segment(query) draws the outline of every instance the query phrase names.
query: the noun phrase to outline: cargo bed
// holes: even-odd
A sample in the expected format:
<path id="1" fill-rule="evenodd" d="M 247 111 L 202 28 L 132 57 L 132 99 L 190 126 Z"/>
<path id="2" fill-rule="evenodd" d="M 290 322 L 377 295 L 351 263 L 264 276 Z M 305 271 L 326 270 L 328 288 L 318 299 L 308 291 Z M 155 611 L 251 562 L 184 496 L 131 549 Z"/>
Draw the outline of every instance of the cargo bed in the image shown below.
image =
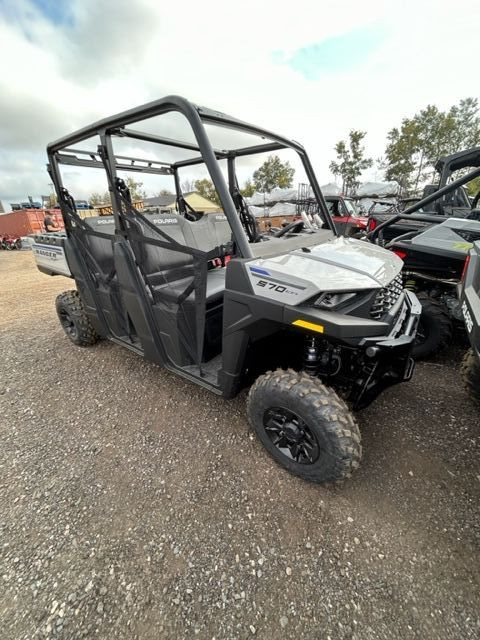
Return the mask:
<path id="1" fill-rule="evenodd" d="M 38 269 L 42 272 L 48 275 L 60 275 L 68 277 L 73 277 L 67 262 L 65 250 L 65 244 L 68 240 L 65 231 L 60 232 L 39 234 L 33 234 L 29 236 L 32 242 L 32 251 L 35 258 Z"/>

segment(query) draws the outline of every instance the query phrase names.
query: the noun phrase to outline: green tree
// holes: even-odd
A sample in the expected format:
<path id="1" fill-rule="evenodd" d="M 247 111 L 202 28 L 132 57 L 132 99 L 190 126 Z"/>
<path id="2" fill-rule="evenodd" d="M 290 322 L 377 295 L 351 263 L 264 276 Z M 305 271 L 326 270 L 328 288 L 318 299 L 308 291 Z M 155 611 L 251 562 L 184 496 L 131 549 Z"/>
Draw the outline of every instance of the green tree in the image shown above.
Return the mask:
<path id="1" fill-rule="evenodd" d="M 449 112 L 449 116 L 455 120 L 455 126 L 452 137 L 448 143 L 452 153 L 461 149 L 474 147 L 480 145 L 480 123 L 478 99 L 474 98 L 465 98 L 460 101 L 458 105 L 452 106 Z"/>
<path id="2" fill-rule="evenodd" d="M 480 145 L 480 118 L 478 100 L 473 98 L 465 98 L 445 112 L 430 104 L 411 118 L 404 118 L 400 128 L 393 127 L 387 135 L 387 145 L 385 153 L 385 177 L 389 180 L 397 180 L 401 186 L 402 192 L 418 190 L 421 183 L 428 179 L 435 182 L 434 164 L 439 157 L 452 154 L 462 149 Z"/>
<path id="3" fill-rule="evenodd" d="M 253 174 L 253 185 L 256 190 L 269 193 L 272 189 L 277 187 L 286 188 L 292 187 L 295 170 L 288 161 L 282 162 L 279 157 L 275 155 L 271 155 L 267 159 Z"/>
<path id="4" fill-rule="evenodd" d="M 133 177 L 130 176 L 125 179 L 125 183 L 130 191 L 130 195 L 133 202 L 147 198 L 146 192 L 142 188 L 144 183 L 135 181 Z"/>
<path id="5" fill-rule="evenodd" d="M 477 177 L 470 181 L 466 186 L 468 193 L 469 196 L 475 196 L 480 190 L 480 177 Z"/>
<path id="6" fill-rule="evenodd" d="M 183 193 L 187 193 L 195 191 L 195 181 L 191 179 L 185 179 L 181 184 L 181 188 Z"/>
<path id="7" fill-rule="evenodd" d="M 167 196 L 174 195 L 173 192 L 167 189 L 162 189 L 153 195 L 156 197 L 161 196 Z"/>
<path id="8" fill-rule="evenodd" d="M 205 178 L 194 182 L 195 189 L 200 195 L 207 199 L 220 205 L 220 199 L 214 186 L 211 180 Z"/>
<path id="9" fill-rule="evenodd" d="M 136 180 L 130 176 L 125 179 L 125 185 L 129 188 L 131 196 L 133 202 L 147 198 L 146 192 L 142 189 L 144 183 L 135 181 Z M 107 191 L 102 194 L 98 192 L 92 193 L 88 199 L 92 205 L 111 205 L 110 191 Z"/>
<path id="10" fill-rule="evenodd" d="M 247 179 L 242 189 L 240 189 L 241 194 L 245 197 L 250 197 L 254 194 L 255 190 L 255 186 L 251 180 Z"/>
<path id="11" fill-rule="evenodd" d="M 51 208 L 55 207 L 56 206 L 58 202 L 57 197 L 55 192 L 54 192 L 50 194 L 48 198 L 48 207 Z"/>
<path id="12" fill-rule="evenodd" d="M 401 130 L 395 127 L 388 132 L 387 137 L 388 142 L 385 154 L 385 179 L 399 182 L 402 193 L 409 191 L 412 187 L 415 171 L 421 164 L 418 160 L 417 156 L 419 151 L 420 145 L 418 126 L 414 120 L 408 119 L 402 121 Z"/>
<path id="13" fill-rule="evenodd" d="M 103 194 L 97 193 L 99 192 L 92 193 L 88 199 L 89 203 L 95 206 L 98 205 L 109 204 L 111 203 L 110 194 L 108 191 Z"/>
<path id="14" fill-rule="evenodd" d="M 365 149 L 361 143 L 366 136 L 366 132 L 355 130 L 350 130 L 348 143 L 341 139 L 335 146 L 335 151 L 337 155 L 337 161 L 330 162 L 330 170 L 335 175 L 339 175 L 342 179 L 342 192 L 346 195 L 353 193 L 359 184 L 359 177 L 363 171 L 373 165 L 373 159 L 369 158 L 365 158 Z"/>

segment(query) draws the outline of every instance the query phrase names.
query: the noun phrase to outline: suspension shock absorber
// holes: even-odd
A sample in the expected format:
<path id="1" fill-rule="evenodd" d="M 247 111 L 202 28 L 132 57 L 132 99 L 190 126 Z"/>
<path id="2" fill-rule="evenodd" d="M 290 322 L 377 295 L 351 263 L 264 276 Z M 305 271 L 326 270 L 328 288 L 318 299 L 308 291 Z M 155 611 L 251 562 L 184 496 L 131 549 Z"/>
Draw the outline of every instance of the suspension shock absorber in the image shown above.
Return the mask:
<path id="1" fill-rule="evenodd" d="M 404 288 L 414 293 L 415 293 L 417 289 L 416 282 L 414 279 L 410 278 L 405 280 Z"/>
<path id="2" fill-rule="evenodd" d="M 318 372 L 320 362 L 319 339 L 315 336 L 305 336 L 304 355 L 304 369 L 308 374 L 312 376 L 316 376 Z"/>

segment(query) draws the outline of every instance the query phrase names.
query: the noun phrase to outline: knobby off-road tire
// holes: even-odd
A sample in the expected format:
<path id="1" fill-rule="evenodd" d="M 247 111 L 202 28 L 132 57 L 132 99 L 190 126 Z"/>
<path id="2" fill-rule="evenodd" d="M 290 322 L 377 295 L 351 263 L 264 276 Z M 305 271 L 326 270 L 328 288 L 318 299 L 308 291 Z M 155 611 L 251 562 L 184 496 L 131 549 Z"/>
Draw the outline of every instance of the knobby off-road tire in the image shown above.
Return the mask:
<path id="1" fill-rule="evenodd" d="M 416 294 L 422 306 L 422 311 L 417 332 L 417 337 L 412 350 L 412 356 L 417 359 L 421 359 L 426 358 L 439 352 L 445 348 L 452 338 L 452 322 L 446 310 L 443 305 L 423 292 Z"/>
<path id="2" fill-rule="evenodd" d="M 63 329 L 72 342 L 78 346 L 89 346 L 94 344 L 100 339 L 91 323 L 85 311 L 81 298 L 76 290 L 71 290 L 60 294 L 56 299 L 56 311 Z"/>
<path id="3" fill-rule="evenodd" d="M 469 349 L 466 353 L 461 364 L 461 372 L 463 383 L 469 396 L 476 404 L 480 406 L 480 362 L 472 349 Z"/>
<path id="4" fill-rule="evenodd" d="M 332 389 L 325 387 L 319 380 L 304 373 L 299 373 L 292 370 L 275 370 L 259 377 L 251 388 L 247 399 L 247 414 L 250 423 L 262 443 L 275 461 L 292 473 L 312 482 L 335 482 L 348 478 L 360 463 L 362 452 L 359 429 L 348 408 Z M 301 438 L 303 433 L 302 452 L 295 459 L 294 455 L 298 454 L 298 439 L 291 446 L 291 438 Z"/>

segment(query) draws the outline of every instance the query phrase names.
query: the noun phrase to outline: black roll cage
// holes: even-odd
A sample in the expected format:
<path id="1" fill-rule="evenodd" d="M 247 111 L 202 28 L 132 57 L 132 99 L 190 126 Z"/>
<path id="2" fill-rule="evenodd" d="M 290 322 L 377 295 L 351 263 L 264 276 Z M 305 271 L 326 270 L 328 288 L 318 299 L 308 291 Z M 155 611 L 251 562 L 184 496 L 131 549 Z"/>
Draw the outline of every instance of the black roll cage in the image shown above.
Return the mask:
<path id="1" fill-rule="evenodd" d="M 240 257 L 249 258 L 253 255 L 235 203 L 235 194 L 231 188 L 236 185 L 235 158 L 289 148 L 299 155 L 325 222 L 336 236 L 337 232 L 305 149 L 299 143 L 264 129 L 239 120 L 220 112 L 198 106 L 179 96 L 172 95 L 103 119 L 49 144 L 47 150 L 49 162 L 48 168 L 61 203 L 61 195 L 64 191 L 59 165 L 63 164 L 106 169 L 108 178 L 116 229 L 124 232 L 123 223 L 119 214 L 121 210 L 121 201 L 115 185 L 117 170 L 169 175 L 173 175 L 177 194 L 177 202 L 181 213 L 185 213 L 186 204 L 181 191 L 177 172 L 181 168 L 205 163 L 231 228 Z M 114 155 L 111 137 L 125 137 L 196 152 L 201 156 L 171 163 Z M 196 144 L 171 139 L 129 128 L 128 125 L 170 112 L 179 112 L 186 118 L 196 139 Z M 261 137 L 270 141 L 262 144 L 229 150 L 214 149 L 211 145 L 204 124 L 219 126 Z M 99 134 L 101 144 L 96 152 L 76 150 L 70 147 Z M 228 163 L 228 186 L 224 179 L 218 161 L 226 159 Z"/>
<path id="2" fill-rule="evenodd" d="M 453 173 L 459 170 L 467 168 L 476 168 L 480 167 L 480 147 L 469 148 L 448 156 L 439 157 L 435 165 L 435 170 L 439 173 L 440 177 L 438 187 L 441 188 L 447 184 L 448 180 Z"/>

